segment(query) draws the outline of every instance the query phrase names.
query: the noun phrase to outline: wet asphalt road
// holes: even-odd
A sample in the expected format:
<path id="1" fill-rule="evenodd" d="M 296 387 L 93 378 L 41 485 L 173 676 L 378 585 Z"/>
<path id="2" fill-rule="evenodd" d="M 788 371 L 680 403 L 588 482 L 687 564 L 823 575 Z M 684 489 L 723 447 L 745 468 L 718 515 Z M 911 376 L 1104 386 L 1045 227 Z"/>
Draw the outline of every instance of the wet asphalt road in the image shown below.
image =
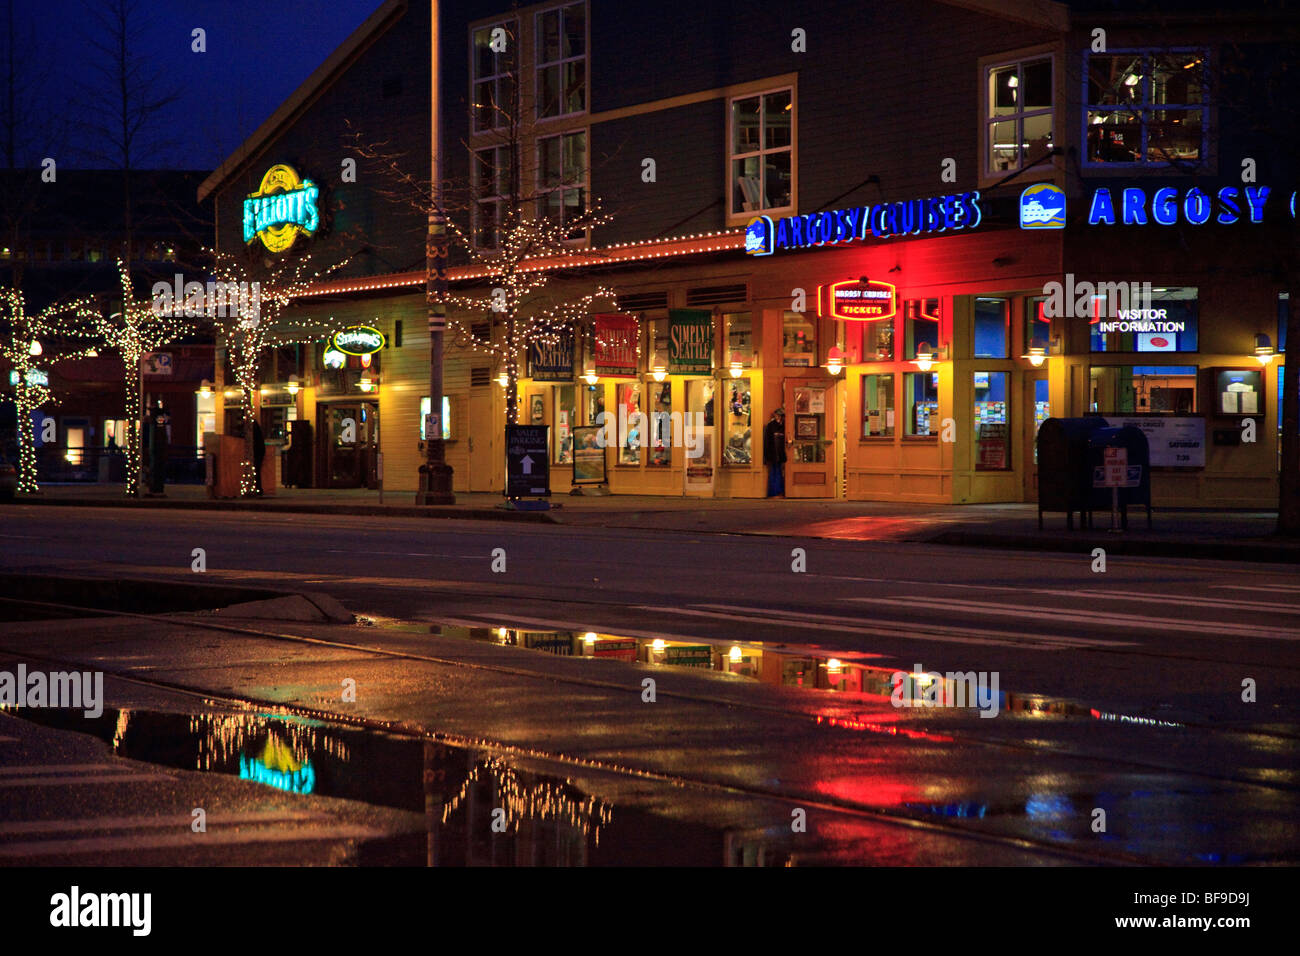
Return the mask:
<path id="1" fill-rule="evenodd" d="M 326 592 L 380 625 L 339 641 L 412 650 L 409 635 L 440 621 L 797 645 L 863 655 L 884 667 L 998 671 L 1003 691 L 1068 698 L 1112 721 L 982 720 L 949 713 L 904 714 L 919 736 L 865 753 L 851 740 L 807 737 L 756 713 L 727 716 L 725 761 L 718 766 L 719 723 L 708 747 L 708 716 L 680 714 L 672 730 L 646 728 L 650 740 L 623 739 L 613 756 L 654 751 L 666 772 L 759 788 L 821 789 L 832 802 L 924 806 L 941 815 L 1016 813 L 1008 834 L 1087 840 L 1079 819 L 1103 792 L 1129 807 L 1131 830 L 1110 857 L 1189 862 L 1297 861 L 1300 851 L 1289 811 L 1297 784 L 1297 642 L 1300 638 L 1300 577 L 1290 568 L 1114 557 L 1099 574 L 1094 556 L 1027 554 L 894 544 L 572 528 L 500 523 L 314 516 L 7 508 L 0 530 L 0 569 L 190 579 L 193 548 L 206 550 L 207 579 Z M 423 702 L 409 680 L 373 705 L 383 714 L 485 738 L 612 759 L 608 749 L 551 732 L 585 693 L 555 686 L 549 668 L 575 664 L 502 647 L 473 652 L 533 657 L 551 692 L 525 682 L 510 692 L 537 703 L 529 717 Z M 331 680 L 309 671 L 323 664 L 308 653 L 275 699 L 310 703 Z M 134 648 L 180 684 L 200 666 L 190 651 Z M 255 663 L 208 664 L 232 691 L 266 684 Z M 803 753 L 783 767 L 742 731 Z M 392 661 L 368 663 L 368 686 L 394 681 Z M 995 862 L 1024 862 L 1004 846 L 984 859 Z M 1257 682 L 1258 702 L 1241 701 L 1244 679 Z M 919 863 L 922 851 L 906 846 L 896 859 Z M 973 860 L 949 848 L 940 855 L 948 863 Z M 497 548 L 504 549 L 505 571 L 492 571 Z M 787 811 L 757 815 L 766 827 Z"/>

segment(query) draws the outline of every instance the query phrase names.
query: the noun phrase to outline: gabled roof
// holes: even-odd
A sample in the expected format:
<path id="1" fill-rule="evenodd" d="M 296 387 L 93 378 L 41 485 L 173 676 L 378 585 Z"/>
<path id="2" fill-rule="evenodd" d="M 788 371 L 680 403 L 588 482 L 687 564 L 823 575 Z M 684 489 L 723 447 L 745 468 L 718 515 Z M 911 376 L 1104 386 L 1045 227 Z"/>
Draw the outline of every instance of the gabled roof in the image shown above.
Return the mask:
<path id="1" fill-rule="evenodd" d="M 1012 21 L 1062 32 L 1069 30 L 1070 12 L 1067 3 L 1059 0 L 939 0 L 939 2 Z"/>
<path id="2" fill-rule="evenodd" d="M 311 104 L 351 63 L 358 54 L 406 11 L 408 0 L 385 0 L 279 107 L 266 121 L 199 186 L 197 197 L 201 203 L 256 157 L 269 140 L 304 113 Z"/>

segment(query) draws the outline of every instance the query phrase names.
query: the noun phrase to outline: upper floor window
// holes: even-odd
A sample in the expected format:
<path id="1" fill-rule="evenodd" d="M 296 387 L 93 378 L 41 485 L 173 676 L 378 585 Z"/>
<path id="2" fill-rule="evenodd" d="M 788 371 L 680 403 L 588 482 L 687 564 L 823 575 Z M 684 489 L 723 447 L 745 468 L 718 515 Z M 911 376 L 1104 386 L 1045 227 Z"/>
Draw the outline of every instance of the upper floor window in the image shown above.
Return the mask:
<path id="1" fill-rule="evenodd" d="M 516 92 L 514 83 L 515 53 L 514 48 L 518 34 L 517 25 L 514 21 L 504 21 L 473 29 L 472 35 L 472 108 L 474 132 L 488 131 L 509 125 L 509 119 L 513 112 Z"/>
<path id="2" fill-rule="evenodd" d="M 992 65 L 985 67 L 985 175 L 1013 172 L 1038 163 L 1053 147 L 1053 61 L 1051 56 L 1042 56 Z"/>
<path id="3" fill-rule="evenodd" d="M 1085 53 L 1086 103 L 1084 113 L 1087 164 L 1093 165 L 1163 165 L 1200 162 L 1205 158 L 1208 127 L 1208 105 L 1206 101 L 1206 53 L 1201 50 L 1122 50 L 1101 54 Z"/>
<path id="4" fill-rule="evenodd" d="M 729 155 L 731 195 L 729 212 L 733 215 L 792 208 L 794 167 L 793 150 L 794 112 L 793 88 L 731 99 L 731 129 Z"/>
<path id="5" fill-rule="evenodd" d="M 498 247 L 511 192 L 510 186 L 511 170 L 511 152 L 508 147 L 500 146 L 473 150 L 473 168 L 474 203 L 472 208 L 473 226 L 473 240 L 476 247 L 483 249 L 493 249 Z"/>
<path id="6" fill-rule="evenodd" d="M 586 89 L 586 12 L 584 3 L 575 3 L 537 14 L 537 114 L 541 119 L 585 112 L 587 108 Z"/>
<path id="7" fill-rule="evenodd" d="M 563 226 L 584 215 L 586 211 L 587 136 L 585 131 L 576 131 L 538 139 L 538 170 L 539 186 L 542 194 L 537 214 Z M 583 230 L 578 230 L 565 236 L 571 239 L 582 238 Z"/>

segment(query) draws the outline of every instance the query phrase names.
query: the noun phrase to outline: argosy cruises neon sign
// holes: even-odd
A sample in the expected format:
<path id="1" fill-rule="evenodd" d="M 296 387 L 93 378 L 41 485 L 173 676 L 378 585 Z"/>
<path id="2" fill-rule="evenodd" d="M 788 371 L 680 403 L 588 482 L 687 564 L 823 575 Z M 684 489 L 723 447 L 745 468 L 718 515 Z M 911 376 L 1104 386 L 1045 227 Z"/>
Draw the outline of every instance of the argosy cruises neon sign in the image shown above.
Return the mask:
<path id="1" fill-rule="evenodd" d="M 796 249 L 865 239 L 869 233 L 877 239 L 976 228 L 982 219 L 978 191 L 788 217 L 775 220 L 767 216 L 756 216 L 746 228 L 746 253 L 753 255 L 769 255 L 778 249 Z"/>

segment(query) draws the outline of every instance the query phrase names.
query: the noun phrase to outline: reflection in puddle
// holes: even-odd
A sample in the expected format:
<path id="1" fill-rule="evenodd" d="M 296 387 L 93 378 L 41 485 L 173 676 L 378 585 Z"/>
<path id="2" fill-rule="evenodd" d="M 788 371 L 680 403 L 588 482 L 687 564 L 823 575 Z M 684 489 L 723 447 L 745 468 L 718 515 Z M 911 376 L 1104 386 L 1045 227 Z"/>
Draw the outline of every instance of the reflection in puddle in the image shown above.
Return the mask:
<path id="1" fill-rule="evenodd" d="M 920 701 L 926 689 L 915 684 L 916 674 L 872 662 L 882 655 L 840 650 L 833 656 L 822 654 L 816 647 L 775 647 L 759 642 L 714 642 L 703 639 L 689 641 L 605 633 L 443 624 L 427 625 L 431 634 L 534 650 L 560 656 L 622 661 L 657 666 L 705 669 L 767 684 L 888 700 L 894 694 L 896 674 L 902 673 L 903 697 Z M 1183 723 L 1154 718 L 1105 712 L 1069 700 L 998 689 L 995 712 L 1008 712 L 1023 718 L 1099 720 L 1144 727 L 1185 728 Z M 895 724 L 826 717 L 827 725 L 925 739 L 949 741 L 950 737 L 902 728 Z M 960 700 L 954 674 L 939 674 L 939 687 L 929 689 L 934 699 L 942 701 Z"/>

